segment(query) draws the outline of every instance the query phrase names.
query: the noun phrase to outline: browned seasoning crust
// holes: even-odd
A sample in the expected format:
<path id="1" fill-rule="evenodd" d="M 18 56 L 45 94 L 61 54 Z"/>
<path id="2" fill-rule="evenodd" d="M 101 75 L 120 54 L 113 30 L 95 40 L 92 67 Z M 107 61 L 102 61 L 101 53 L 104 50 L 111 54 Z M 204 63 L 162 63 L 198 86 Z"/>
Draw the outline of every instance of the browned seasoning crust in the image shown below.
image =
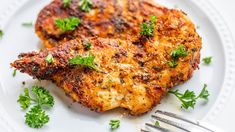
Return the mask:
<path id="1" fill-rule="evenodd" d="M 200 59 L 201 39 L 197 33 L 194 25 L 183 12 L 176 10 L 172 10 L 149 3 L 144 0 L 140 1 L 124 0 L 114 0 L 108 3 L 103 0 L 94 0 L 96 11 L 103 11 L 105 16 L 99 15 L 91 15 L 93 10 L 88 14 L 81 13 L 80 11 L 66 11 L 72 9 L 61 9 L 61 0 L 55 0 L 41 11 L 36 26 L 37 33 L 40 37 L 47 47 L 53 47 L 52 48 L 35 52 L 21 54 L 17 60 L 11 64 L 13 67 L 38 79 L 46 80 L 50 80 L 54 82 L 66 92 L 74 101 L 79 102 L 85 106 L 98 112 L 102 112 L 120 107 L 128 109 L 132 115 L 138 115 L 147 112 L 160 102 L 162 96 L 166 93 L 168 89 L 183 82 L 188 80 L 192 75 L 194 70 L 197 69 Z M 132 26 L 123 28 L 121 32 L 115 30 L 114 23 L 110 21 L 106 23 L 112 24 L 108 28 L 101 24 L 94 28 L 85 29 L 83 24 L 77 30 L 63 34 L 52 24 L 53 16 L 59 17 L 68 16 L 68 12 L 78 14 L 84 23 L 91 23 L 89 26 L 106 21 L 106 14 L 108 21 L 112 7 L 109 5 L 116 1 L 123 6 L 128 7 L 128 12 L 132 15 L 120 15 L 127 20 L 133 20 L 133 22 L 127 21 Z M 78 55 L 85 56 L 92 53 L 95 57 L 95 63 L 99 71 L 94 70 L 83 66 L 71 66 L 67 63 L 69 59 Z M 140 30 L 139 25 L 152 14 L 156 14 L 158 18 L 155 24 L 155 28 L 153 37 L 144 37 L 139 35 Z M 178 61 L 178 66 L 174 68 L 169 67 L 168 62 L 171 58 L 171 52 L 178 47 L 179 44 L 183 44 L 189 53 L 186 57 L 181 57 Z M 49 64 L 45 59 L 48 54 L 52 54 L 54 58 L 54 63 Z M 86 50 L 83 41 L 89 42 L 93 45 L 90 50 Z M 88 31 L 94 33 L 96 37 L 87 38 Z M 140 9 L 139 4 L 143 4 L 142 9 L 136 11 L 136 9 Z M 54 47 L 58 42 L 61 45 Z M 132 2 L 129 7 L 127 2 Z M 127 13 L 126 9 L 122 14 Z M 111 37 L 109 38 L 99 38 L 102 37 Z M 114 13 L 119 12 L 116 9 Z M 115 18 L 120 19 L 117 15 Z"/>
<path id="2" fill-rule="evenodd" d="M 142 114 L 148 111 L 160 102 L 161 98 L 168 89 L 178 84 L 187 80 L 191 77 L 193 72 L 198 66 L 200 59 L 201 39 L 196 32 L 194 26 L 182 12 L 174 10 L 172 10 L 158 18 L 153 38 L 140 38 L 139 43 L 133 43 L 127 40 L 96 38 L 98 37 L 88 38 L 85 40 L 79 38 L 67 42 L 57 47 L 37 52 L 33 52 L 20 55 L 20 58 L 13 63 L 11 65 L 17 69 L 39 79 L 51 80 L 56 83 L 59 87 L 63 88 L 68 95 L 75 101 L 79 102 L 84 105 L 95 111 L 102 112 L 119 107 L 128 109 L 132 115 L 137 115 Z M 68 59 L 78 55 L 82 55 L 86 56 L 88 54 L 96 55 L 95 62 L 100 72 L 81 66 L 71 67 L 68 63 Z M 179 44 L 183 44 L 189 53 L 190 54 L 179 59 L 177 68 L 170 68 L 167 62 L 171 59 L 170 52 L 177 48 Z M 48 54 L 52 54 L 55 61 L 51 64 L 47 63 L 45 59 Z M 85 50 L 85 46 L 83 44 L 83 40 L 92 43 L 92 48 L 89 50 Z"/>
<path id="3" fill-rule="evenodd" d="M 37 34 L 41 39 L 46 47 L 54 47 L 54 46 L 69 40 L 76 38 L 90 37 L 95 36 L 107 38 L 114 38 L 123 39 L 127 40 L 134 41 L 138 38 L 140 30 L 139 27 L 142 22 L 149 19 L 150 15 L 160 16 L 170 10 L 154 3 L 149 0 L 93 0 L 93 9 L 89 12 L 83 12 L 78 9 L 78 0 L 72 0 L 72 4 L 68 8 L 64 8 L 62 0 L 55 0 L 43 9 L 39 13 L 35 28 Z M 78 26 L 76 30 L 63 33 L 60 29 L 58 29 L 54 23 L 55 20 L 59 18 L 64 18 L 74 16 L 81 19 L 81 25 Z"/>

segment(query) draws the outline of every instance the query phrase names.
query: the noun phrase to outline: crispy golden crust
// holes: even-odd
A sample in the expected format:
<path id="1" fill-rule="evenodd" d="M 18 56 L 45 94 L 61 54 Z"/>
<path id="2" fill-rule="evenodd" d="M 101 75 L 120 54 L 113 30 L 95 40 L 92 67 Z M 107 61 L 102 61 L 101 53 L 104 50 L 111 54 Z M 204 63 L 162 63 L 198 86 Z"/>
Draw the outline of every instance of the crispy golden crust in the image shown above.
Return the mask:
<path id="1" fill-rule="evenodd" d="M 183 12 L 176 10 L 171 10 L 141 1 L 146 6 L 153 6 L 150 11 L 158 14 L 158 18 L 155 24 L 154 36 L 150 38 L 139 35 L 139 24 L 143 21 L 144 17 L 138 15 L 138 20 L 132 22 L 135 26 L 124 28 L 122 32 L 118 33 L 111 27 L 113 34 L 108 36 L 106 30 L 102 31 L 104 27 L 101 26 L 93 32 L 100 32 L 102 37 L 109 37 L 115 39 L 95 37 L 87 38 L 72 35 L 79 33 L 85 36 L 82 31 L 87 31 L 82 25 L 80 32 L 78 29 L 72 33 L 62 34 L 56 29 L 47 27 L 54 25 L 50 22 L 45 24 L 44 18 L 49 20 L 54 17 L 48 17 L 52 9 L 61 13 L 53 13 L 53 16 L 62 16 L 68 12 L 63 9 L 59 10 L 57 6 L 62 3 L 57 0 L 48 6 L 40 13 L 36 27 L 42 28 L 36 31 L 48 47 L 53 47 L 55 43 L 60 43 L 60 45 L 50 49 L 42 50 L 38 52 L 25 53 L 20 55 L 18 60 L 11 64 L 15 68 L 36 78 L 40 79 L 51 80 L 64 90 L 73 100 L 82 104 L 98 112 L 102 112 L 119 107 L 128 109 L 132 115 L 139 115 L 151 110 L 154 106 L 160 102 L 162 96 L 166 93 L 168 89 L 178 84 L 187 80 L 192 76 L 193 72 L 198 66 L 200 59 L 201 39 L 197 33 L 194 25 L 186 16 Z M 95 62 L 100 72 L 93 70 L 83 66 L 69 66 L 68 59 L 78 55 L 86 55 L 91 54 L 96 55 Z M 171 58 L 171 52 L 178 47 L 179 44 L 183 44 L 189 53 L 186 57 L 181 57 L 178 61 L 177 67 L 173 68 L 169 67 L 168 62 Z M 44 60 L 48 54 L 52 54 L 55 60 L 51 65 Z M 88 19 L 83 14 L 80 18 L 84 18 L 86 22 L 96 23 L 103 20 L 95 18 L 96 21 L 90 21 L 94 16 Z M 92 48 L 86 51 L 82 41 L 88 41 L 92 43 Z M 104 4 L 106 0 L 96 0 L 104 3 L 100 5 L 104 6 L 113 2 Z M 75 39 L 69 41 L 68 34 L 73 36 Z M 129 8 L 134 8 L 136 4 L 136 0 Z M 42 29 L 47 33 L 46 37 L 42 32 Z M 99 10 L 100 6 L 94 6 L 99 8 L 94 10 Z M 50 30 L 50 36 L 47 35 Z M 132 37 L 128 35 L 132 33 Z M 133 34 L 134 30 L 137 33 Z M 40 27 L 41 24 L 45 26 Z M 57 35 L 56 39 L 53 38 Z M 130 0 L 128 2 L 134 2 Z M 47 13 L 45 10 L 49 10 Z M 94 15 L 98 17 L 100 15 Z M 127 15 L 122 15 L 126 17 Z M 110 10 L 111 8 L 106 9 Z"/>
<path id="2" fill-rule="evenodd" d="M 123 39 L 127 40 L 134 41 L 138 38 L 140 30 L 140 25 L 144 20 L 148 20 L 151 15 L 160 16 L 168 11 L 168 9 L 164 7 L 155 4 L 149 0 L 93 0 L 93 9 L 89 12 L 83 12 L 78 9 L 78 0 L 71 0 L 73 1 L 69 8 L 64 8 L 63 5 L 62 0 L 55 0 L 47 6 L 39 13 L 35 28 L 36 32 L 43 42 L 45 46 L 49 48 L 72 39 L 76 38 L 80 38 L 96 36 L 106 38 L 114 38 Z M 70 16 L 74 16 L 81 19 L 81 25 L 78 26 L 76 30 L 63 33 L 54 23 L 55 20 L 59 18 L 65 18 Z"/>
<path id="3" fill-rule="evenodd" d="M 157 19 L 153 38 L 140 38 L 138 42 L 134 43 L 127 40 L 98 38 L 96 37 L 83 40 L 79 38 L 66 42 L 60 46 L 38 52 L 33 52 L 19 55 L 20 59 L 15 61 L 12 66 L 36 78 L 41 79 L 51 80 L 56 83 L 59 87 L 63 88 L 68 95 L 75 101 L 79 102 L 93 110 L 101 112 L 120 107 L 128 109 L 132 115 L 138 115 L 147 112 L 154 106 L 160 102 L 161 98 L 168 89 L 178 84 L 187 80 L 191 77 L 193 72 L 198 66 L 200 59 L 201 39 L 196 32 L 193 24 L 185 16 L 181 11 L 171 10 Z M 71 67 L 68 63 L 68 59 L 80 55 L 86 55 L 91 54 L 96 55 L 95 62 L 100 72 L 81 66 Z M 189 53 L 187 56 L 179 59 L 177 68 L 170 68 L 167 62 L 171 59 L 170 52 L 177 48 L 179 44 L 183 44 Z M 48 64 L 45 59 L 48 54 L 52 54 L 55 60 L 53 64 Z M 92 48 L 88 52 L 83 44 L 83 41 L 92 42 Z"/>

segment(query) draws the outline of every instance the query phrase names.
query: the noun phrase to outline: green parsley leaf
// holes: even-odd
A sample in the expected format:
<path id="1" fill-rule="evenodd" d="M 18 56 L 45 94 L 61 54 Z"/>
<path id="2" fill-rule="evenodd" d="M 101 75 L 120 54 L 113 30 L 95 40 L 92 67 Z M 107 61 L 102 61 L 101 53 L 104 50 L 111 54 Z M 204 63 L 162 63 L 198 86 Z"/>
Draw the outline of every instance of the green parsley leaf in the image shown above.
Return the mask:
<path id="1" fill-rule="evenodd" d="M 209 65 L 212 61 L 212 57 L 207 57 L 203 58 L 203 60 L 204 64 Z"/>
<path id="2" fill-rule="evenodd" d="M 49 122 L 49 116 L 45 114 L 45 111 L 43 110 L 42 109 L 40 106 L 35 106 L 31 108 L 29 112 L 26 113 L 25 118 L 25 123 L 29 126 L 33 128 L 40 128 L 44 125 Z"/>
<path id="3" fill-rule="evenodd" d="M 181 57 L 189 55 L 188 54 L 188 52 L 186 50 L 184 45 L 180 44 L 177 49 L 176 49 L 171 52 L 171 56 L 172 60 L 168 61 L 168 64 L 171 68 L 175 68 L 178 64 L 177 65 L 177 60 Z"/>
<path id="4" fill-rule="evenodd" d="M 54 61 L 53 55 L 52 54 L 48 54 L 48 56 L 44 59 L 49 63 L 53 63 Z"/>
<path id="5" fill-rule="evenodd" d="M 120 120 L 110 120 L 110 123 L 109 124 L 111 129 L 113 130 L 119 128 L 120 124 Z"/>
<path id="6" fill-rule="evenodd" d="M 90 55 L 86 57 L 84 57 L 78 56 L 69 60 L 69 64 L 72 65 L 83 65 L 93 69 L 97 70 L 96 66 L 94 62 L 95 56 Z"/>
<path id="7" fill-rule="evenodd" d="M 81 10 L 87 12 L 89 12 L 91 10 L 92 6 L 92 4 L 93 4 L 91 0 L 80 0 L 79 5 Z"/>
<path id="8" fill-rule="evenodd" d="M 191 108 L 195 108 L 194 107 L 196 103 L 197 99 L 200 99 L 198 98 L 208 100 L 209 93 L 206 89 L 207 85 L 205 83 L 203 87 L 203 88 L 199 95 L 197 97 L 193 91 L 186 90 L 183 94 L 181 92 L 180 94 L 178 90 L 172 91 L 168 91 L 168 93 L 175 95 L 181 102 L 181 104 L 182 102 L 181 107 L 187 109 L 191 107 Z"/>
<path id="9" fill-rule="evenodd" d="M 90 42 L 86 42 L 84 45 L 86 50 L 92 49 L 91 48 L 92 44 Z"/>
<path id="10" fill-rule="evenodd" d="M 14 78 L 16 76 L 17 70 L 15 68 L 12 75 L 13 75 Z"/>
<path id="11" fill-rule="evenodd" d="M 159 127 L 160 125 L 159 121 L 155 121 L 155 126 Z"/>
<path id="12" fill-rule="evenodd" d="M 25 118 L 25 123 L 29 126 L 33 128 L 40 128 L 49 121 L 49 119 L 48 115 L 46 115 L 44 110 L 42 110 L 43 106 L 46 106 L 53 107 L 54 103 L 54 98 L 50 95 L 49 91 L 45 89 L 42 87 L 36 86 L 32 86 L 32 88 L 31 90 L 34 95 L 35 99 L 31 97 L 30 98 L 29 89 L 27 88 L 24 89 L 24 95 L 22 94 L 20 94 L 19 99 L 16 101 L 20 103 L 22 109 L 26 109 L 29 108 L 30 105 L 35 104 L 35 106 L 31 108 L 29 112 L 26 113 Z M 34 103 L 31 103 L 32 102 Z"/>
<path id="13" fill-rule="evenodd" d="M 154 24 L 157 18 L 157 16 L 152 15 L 151 14 L 150 19 L 151 24 Z"/>
<path id="14" fill-rule="evenodd" d="M 207 86 L 205 83 L 201 92 L 197 98 L 198 99 L 199 98 L 204 99 L 208 101 L 208 99 L 209 95 L 210 95 L 208 90 L 207 89 L 206 90 Z"/>
<path id="15" fill-rule="evenodd" d="M 31 105 L 31 101 L 34 100 L 29 96 L 29 92 L 28 88 L 25 88 L 24 90 L 24 94 L 20 94 L 19 99 L 18 98 L 17 102 L 20 103 L 21 108 L 25 110 L 26 109 Z"/>
<path id="16" fill-rule="evenodd" d="M 36 96 L 36 100 L 39 106 L 41 106 L 45 105 L 51 107 L 53 107 L 54 103 L 54 98 L 50 95 L 49 91 L 43 88 L 43 87 L 38 86 L 34 86 L 32 87 L 32 91 Z"/>
<path id="17" fill-rule="evenodd" d="M 80 19 L 75 17 L 67 17 L 69 18 L 60 19 L 56 19 L 55 22 L 56 26 L 62 30 L 63 32 L 67 31 L 71 31 L 76 29 L 76 28 L 80 23 Z"/>
<path id="18" fill-rule="evenodd" d="M 2 38 L 4 34 L 2 30 L 0 30 L 0 38 Z"/>
<path id="19" fill-rule="evenodd" d="M 172 61 L 168 61 L 168 65 L 172 68 L 175 68 L 178 64 L 176 60 L 170 60 Z"/>
<path id="20" fill-rule="evenodd" d="M 186 109 L 190 108 L 188 107 L 194 108 L 194 107 L 196 103 L 196 96 L 194 92 L 192 91 L 186 90 L 184 94 L 179 93 L 179 91 L 177 90 L 173 91 L 169 91 L 168 93 L 174 94 L 181 102 L 182 103 L 181 106 Z"/>
<path id="21" fill-rule="evenodd" d="M 153 35 L 154 30 L 155 26 L 155 22 L 157 18 L 156 16 L 150 16 L 150 22 L 143 22 L 141 25 L 141 32 L 140 33 L 141 35 L 145 35 L 149 37 L 152 37 Z"/>
<path id="22" fill-rule="evenodd" d="M 23 24 L 22 22 L 22 26 L 29 27 L 33 26 L 33 23 L 31 22 L 24 22 Z"/>
<path id="23" fill-rule="evenodd" d="M 64 7 L 69 7 L 70 3 L 71 5 L 71 0 L 63 0 L 63 3 Z"/>
<path id="24" fill-rule="evenodd" d="M 187 56 L 188 54 L 189 53 L 185 50 L 185 46 L 181 44 L 180 44 L 177 49 L 172 51 L 171 53 L 171 57 L 174 59 L 179 59 L 179 57 Z"/>

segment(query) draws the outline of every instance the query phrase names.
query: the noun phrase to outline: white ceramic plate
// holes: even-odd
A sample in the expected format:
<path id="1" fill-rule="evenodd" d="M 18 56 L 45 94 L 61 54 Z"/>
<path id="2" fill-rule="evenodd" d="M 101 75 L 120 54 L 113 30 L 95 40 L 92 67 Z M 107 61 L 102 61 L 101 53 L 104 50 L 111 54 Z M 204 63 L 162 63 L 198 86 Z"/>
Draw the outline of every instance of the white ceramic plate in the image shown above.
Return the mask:
<path id="1" fill-rule="evenodd" d="M 204 83 L 208 84 L 208 88 L 210 92 L 209 102 L 205 104 L 205 103 L 199 101 L 194 110 L 185 111 L 180 108 L 180 104 L 175 97 L 171 96 L 166 97 L 162 100 L 162 104 L 157 106 L 150 112 L 140 117 L 129 117 L 124 115 L 119 110 L 115 110 L 100 114 L 91 111 L 78 104 L 74 104 L 70 106 L 71 102 L 66 96 L 65 98 L 63 91 L 57 88 L 52 83 L 44 81 L 40 82 L 34 80 L 26 74 L 22 74 L 18 72 L 15 78 L 12 77 L 13 69 L 10 68 L 9 63 L 16 59 L 18 54 L 22 52 L 26 52 L 39 49 L 40 45 L 41 45 L 38 38 L 35 34 L 33 28 L 21 27 L 22 22 L 35 21 L 38 13 L 50 0 L 15 0 L 4 13 L 0 14 L 0 26 L 4 31 L 4 36 L 0 41 L 0 123 L 1 131 L 8 132 L 32 132 L 36 131 L 45 132 L 47 131 L 60 132 L 68 131 L 73 132 L 77 131 L 82 132 L 101 132 L 110 131 L 108 123 L 110 119 L 121 119 L 121 127 L 116 131 L 125 131 L 130 132 L 135 131 L 139 131 L 145 122 L 151 121 L 149 116 L 157 109 L 175 112 L 190 118 L 190 117 L 202 120 L 212 120 L 223 106 L 226 101 L 233 86 L 232 80 L 234 80 L 234 71 L 233 69 L 235 60 L 234 55 L 235 50 L 232 44 L 232 39 L 226 25 L 220 16 L 210 4 L 205 0 L 199 0 L 195 1 L 191 0 L 157 0 L 158 3 L 171 7 L 176 7 L 185 11 L 189 16 L 199 27 L 198 31 L 203 39 L 202 57 L 209 56 L 213 56 L 213 61 L 210 66 L 200 65 L 200 70 L 195 71 L 193 78 L 184 84 L 177 87 L 182 91 L 189 89 L 198 93 L 201 89 Z M 26 87 L 36 84 L 44 86 L 50 90 L 55 98 L 55 107 L 49 112 L 50 118 L 50 122 L 44 127 L 38 130 L 32 129 L 24 124 L 24 116 L 25 112 L 20 109 L 19 105 L 16 101 L 19 95 L 23 90 L 22 81 L 26 81 Z"/>

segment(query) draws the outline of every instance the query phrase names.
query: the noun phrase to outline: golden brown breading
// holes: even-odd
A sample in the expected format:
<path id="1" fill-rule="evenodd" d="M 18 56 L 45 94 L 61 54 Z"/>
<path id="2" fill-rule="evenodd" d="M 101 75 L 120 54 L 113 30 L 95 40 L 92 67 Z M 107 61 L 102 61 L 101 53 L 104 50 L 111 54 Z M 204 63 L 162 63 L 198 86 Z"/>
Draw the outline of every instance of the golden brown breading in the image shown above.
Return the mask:
<path id="1" fill-rule="evenodd" d="M 78 0 L 73 0 L 72 4 L 67 8 L 64 8 L 62 0 L 55 0 L 47 6 L 39 13 L 35 28 L 36 32 L 42 41 L 45 46 L 49 48 L 72 39 L 76 38 L 80 38 L 96 36 L 106 38 L 115 38 L 133 41 L 136 41 L 138 38 L 140 30 L 140 24 L 144 21 L 149 20 L 150 15 L 160 16 L 170 10 L 154 3 L 150 0 L 93 0 L 93 9 L 89 12 L 84 12 L 78 9 Z M 71 16 L 75 16 L 81 19 L 81 25 L 78 26 L 76 30 L 67 32 L 63 32 L 55 25 L 54 21 L 59 18 L 66 18 Z"/>
<path id="2" fill-rule="evenodd" d="M 127 3 L 121 5 L 131 9 L 123 11 L 121 17 L 125 18 L 131 26 L 126 27 L 120 32 L 115 30 L 114 22 L 107 22 L 110 30 L 105 30 L 104 24 L 98 25 L 96 28 L 92 27 L 91 30 L 95 35 L 109 38 L 92 37 L 90 38 L 85 34 L 89 31 L 82 26 L 73 32 L 68 32 L 64 34 L 53 26 L 54 16 L 59 17 L 68 16 L 68 12 L 77 14 L 82 14 L 81 17 L 83 21 L 92 25 L 97 25 L 97 23 L 109 20 L 111 8 L 109 4 L 113 4 L 113 2 L 108 3 L 103 0 L 95 0 L 95 2 L 101 2 L 103 6 L 110 8 L 101 10 L 101 6 L 95 4 L 97 8 L 86 14 L 76 11 L 66 11 L 72 9 L 61 9 L 61 1 L 55 0 L 40 13 L 36 27 L 37 32 L 46 45 L 54 48 L 43 50 L 37 52 L 25 53 L 20 55 L 18 60 L 11 64 L 15 68 L 36 78 L 44 80 L 52 80 L 70 96 L 73 100 L 82 104 L 98 112 L 102 112 L 119 107 L 128 109 L 132 115 L 139 115 L 151 110 L 154 106 L 160 102 L 162 96 L 166 93 L 168 89 L 182 82 L 186 81 L 191 77 L 193 72 L 198 66 L 200 59 L 201 39 L 197 33 L 194 25 L 183 12 L 176 10 L 169 10 L 163 7 L 160 7 L 144 1 L 135 1 L 129 0 L 132 4 L 128 5 Z M 95 63 L 99 70 L 97 71 L 84 66 L 73 66 L 69 65 L 68 60 L 78 55 L 85 56 L 91 54 L 95 56 Z M 139 26 L 145 18 L 147 19 L 151 13 L 159 16 L 155 23 L 155 27 L 153 37 L 141 36 Z M 168 63 L 171 59 L 171 52 L 176 49 L 180 45 L 184 45 L 189 54 L 176 60 L 178 64 L 175 68 L 171 68 Z M 54 58 L 54 63 L 48 63 L 45 59 L 48 54 L 52 54 Z M 133 9 L 140 9 L 139 3 L 144 4 L 141 9 L 148 6 L 153 6 L 145 11 L 139 10 L 130 10 Z M 84 42 L 89 42 L 93 45 L 90 50 L 85 50 Z M 92 12 L 98 12 L 103 10 L 107 18 L 98 14 L 91 16 Z M 128 2 L 128 0 L 113 0 L 119 3 Z M 60 43 L 59 46 L 54 47 L 54 43 Z M 129 12 L 132 15 L 122 15 Z M 86 37 L 79 37 L 79 34 Z M 114 14 L 120 10 L 115 10 Z M 54 10 L 52 14 L 50 10 Z M 147 15 L 142 15 L 147 12 Z M 128 21 L 133 19 L 133 22 Z M 113 35 L 109 36 L 110 32 Z"/>
<path id="3" fill-rule="evenodd" d="M 12 63 L 12 66 L 19 70 L 39 79 L 51 80 L 56 83 L 59 87 L 63 88 L 68 95 L 75 101 L 79 102 L 84 105 L 95 111 L 102 112 L 119 107 L 128 109 L 132 115 L 137 115 L 142 114 L 148 111 L 160 102 L 161 98 L 168 89 L 178 84 L 187 80 L 191 77 L 193 72 L 197 67 L 200 59 L 201 39 L 195 31 L 193 24 L 184 17 L 183 13 L 178 11 L 174 11 L 159 18 L 156 24 L 157 26 L 153 38 L 141 38 L 146 41 L 134 44 L 129 41 L 117 39 L 92 38 L 84 40 L 78 39 L 72 40 L 65 43 L 60 46 L 38 52 L 32 52 L 27 54 L 21 54 L 19 59 Z M 70 66 L 68 60 L 78 55 L 85 56 L 91 54 L 95 56 L 95 62 L 99 70 L 98 71 L 82 66 Z M 181 57 L 178 61 L 178 66 L 174 68 L 169 67 L 168 62 L 171 58 L 171 52 L 181 44 L 184 45 L 189 53 L 186 57 Z M 52 54 L 54 58 L 54 63 L 50 64 L 45 59 L 48 54 Z M 92 48 L 89 50 L 85 50 L 84 41 L 92 43 Z"/>

